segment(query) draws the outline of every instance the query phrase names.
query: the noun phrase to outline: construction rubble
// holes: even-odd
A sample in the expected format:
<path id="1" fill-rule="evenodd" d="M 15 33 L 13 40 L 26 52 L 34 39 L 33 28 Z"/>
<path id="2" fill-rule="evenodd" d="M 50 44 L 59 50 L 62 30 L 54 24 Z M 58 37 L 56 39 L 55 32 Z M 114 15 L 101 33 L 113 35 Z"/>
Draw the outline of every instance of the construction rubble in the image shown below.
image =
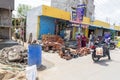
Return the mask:
<path id="1" fill-rule="evenodd" d="M 27 54 L 27 50 L 24 46 L 20 45 L 16 45 L 12 47 L 7 47 L 2 49 L 0 52 L 0 75 L 0 80 L 27 80 L 26 77 L 25 73 L 25 69 L 27 66 L 27 61 L 28 57 Z M 43 35 L 42 37 L 42 41 L 35 40 L 30 44 L 38 44 L 42 45 L 42 47 L 43 51 L 48 52 L 52 50 L 53 52 L 57 52 L 61 58 L 68 60 L 70 60 L 70 59 L 86 55 L 90 54 L 90 49 L 86 47 L 83 47 L 78 49 L 76 48 L 72 48 L 67 45 L 66 47 L 66 44 L 63 39 L 59 36 L 55 35 Z M 1 66 L 1 65 L 5 65 L 3 66 Z"/>
<path id="2" fill-rule="evenodd" d="M 1 66 L 0 71 L 0 80 L 28 80 L 26 78 L 25 71 L 23 71 L 20 69 L 15 67 L 13 68 L 14 67 L 5 66 L 2 68 Z"/>
<path id="3" fill-rule="evenodd" d="M 7 65 L 16 66 L 21 67 L 22 68 L 23 66 L 24 68 L 27 63 L 27 50 L 21 45 L 15 45 L 17 46 L 3 48 L 0 52 L 0 63 Z"/>
<path id="4" fill-rule="evenodd" d="M 15 45 L 17 46 L 3 48 L 0 52 L 0 64 L 1 62 L 0 69 L 0 80 L 27 80 L 25 74 L 25 68 L 27 64 L 27 51 L 24 47 L 20 45 Z"/>
<path id="5" fill-rule="evenodd" d="M 71 59 L 79 56 L 83 56 L 89 54 L 90 54 L 90 49 L 86 47 L 83 47 L 79 49 L 73 49 L 69 47 L 68 48 L 68 44 L 67 47 L 63 39 L 60 37 L 56 35 L 43 35 L 42 38 L 43 47 L 42 45 L 43 51 L 47 52 L 51 50 L 54 52 L 57 51 L 60 57 L 66 59 L 66 60 L 70 60 Z"/>

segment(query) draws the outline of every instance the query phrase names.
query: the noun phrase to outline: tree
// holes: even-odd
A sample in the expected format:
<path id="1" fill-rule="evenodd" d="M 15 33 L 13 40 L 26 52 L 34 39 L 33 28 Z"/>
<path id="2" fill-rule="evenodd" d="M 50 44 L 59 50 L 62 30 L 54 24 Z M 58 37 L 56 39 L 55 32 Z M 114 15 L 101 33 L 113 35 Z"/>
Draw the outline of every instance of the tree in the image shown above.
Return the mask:
<path id="1" fill-rule="evenodd" d="M 19 4 L 18 8 L 17 9 L 17 14 L 19 18 L 26 18 L 27 14 L 27 13 L 31 8 L 31 6 L 23 4 Z"/>
<path id="2" fill-rule="evenodd" d="M 20 26 L 20 20 L 16 18 L 13 18 L 12 21 L 12 25 L 15 26 L 15 27 Z"/>
<path id="3" fill-rule="evenodd" d="M 24 41 L 26 41 L 26 35 L 25 37 L 26 33 L 26 19 L 27 13 L 31 8 L 31 6 L 23 4 L 19 4 L 18 8 L 17 9 L 17 15 L 20 21 L 20 26 L 24 29 Z M 19 25 L 19 22 L 17 22 L 18 23 Z"/>

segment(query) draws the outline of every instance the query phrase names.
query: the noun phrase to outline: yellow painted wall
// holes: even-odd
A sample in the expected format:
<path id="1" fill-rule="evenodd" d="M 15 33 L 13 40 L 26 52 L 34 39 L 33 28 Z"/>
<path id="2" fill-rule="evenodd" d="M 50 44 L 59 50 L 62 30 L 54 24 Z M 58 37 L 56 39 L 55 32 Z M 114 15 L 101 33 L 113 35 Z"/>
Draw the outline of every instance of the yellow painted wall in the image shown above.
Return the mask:
<path id="1" fill-rule="evenodd" d="M 106 28 L 110 29 L 108 28 L 110 28 L 110 24 L 107 23 L 99 20 L 95 20 L 93 23 L 94 25 L 99 26 Z"/>
<path id="2" fill-rule="evenodd" d="M 120 26 L 118 26 L 117 30 L 119 30 L 120 32 Z"/>
<path id="3" fill-rule="evenodd" d="M 120 32 L 120 26 L 118 26 L 117 30 L 119 30 Z"/>
<path id="4" fill-rule="evenodd" d="M 114 29 L 117 30 L 117 27 L 115 25 Z"/>
<path id="5" fill-rule="evenodd" d="M 114 29 L 117 30 L 118 30 L 118 26 L 115 26 Z"/>
<path id="6" fill-rule="evenodd" d="M 110 28 L 110 24 L 99 20 L 95 20 L 92 24 L 96 26 L 100 26 L 106 28 Z M 85 17 L 84 16 L 82 24 L 91 24 L 90 19 L 91 18 Z"/>
<path id="7" fill-rule="evenodd" d="M 82 25 L 83 24 L 90 24 L 90 18 L 87 17 L 83 17 Z"/>
<path id="8" fill-rule="evenodd" d="M 114 29 L 116 30 L 120 30 L 120 26 L 115 26 Z"/>
<path id="9" fill-rule="evenodd" d="M 73 40 L 75 40 L 76 31 L 76 27 L 73 27 L 72 39 Z"/>
<path id="10" fill-rule="evenodd" d="M 85 35 L 88 39 L 88 34 L 89 30 L 87 27 L 85 30 Z"/>
<path id="11" fill-rule="evenodd" d="M 71 15 L 70 14 L 70 13 L 59 9 L 47 6 L 43 5 L 42 6 L 42 15 L 52 17 L 61 19 L 66 20 L 70 20 Z"/>

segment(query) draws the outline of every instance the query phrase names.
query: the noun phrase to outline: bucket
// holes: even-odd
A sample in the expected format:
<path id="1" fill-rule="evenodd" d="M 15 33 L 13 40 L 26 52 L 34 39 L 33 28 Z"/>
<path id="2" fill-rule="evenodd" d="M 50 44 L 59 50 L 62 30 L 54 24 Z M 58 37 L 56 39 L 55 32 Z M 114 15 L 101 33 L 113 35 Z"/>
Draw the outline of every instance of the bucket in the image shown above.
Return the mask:
<path id="1" fill-rule="evenodd" d="M 42 52 L 41 45 L 36 44 L 32 44 L 28 46 L 28 66 L 36 65 L 38 69 L 39 68 L 40 68 L 42 60 L 41 53 L 42 55 Z"/>

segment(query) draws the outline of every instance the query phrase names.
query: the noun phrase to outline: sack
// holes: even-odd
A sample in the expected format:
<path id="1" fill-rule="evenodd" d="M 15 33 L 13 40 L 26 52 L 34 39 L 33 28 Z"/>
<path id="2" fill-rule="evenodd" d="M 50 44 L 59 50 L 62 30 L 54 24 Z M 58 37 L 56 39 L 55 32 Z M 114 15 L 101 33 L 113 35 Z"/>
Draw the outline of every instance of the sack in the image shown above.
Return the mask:
<path id="1" fill-rule="evenodd" d="M 32 65 L 34 66 L 27 67 L 26 70 L 26 76 L 27 80 L 36 80 L 37 74 L 37 69 L 36 65 Z"/>
<path id="2" fill-rule="evenodd" d="M 99 47 L 100 48 L 96 48 L 96 55 L 100 55 L 101 57 L 103 54 L 103 48 Z"/>

